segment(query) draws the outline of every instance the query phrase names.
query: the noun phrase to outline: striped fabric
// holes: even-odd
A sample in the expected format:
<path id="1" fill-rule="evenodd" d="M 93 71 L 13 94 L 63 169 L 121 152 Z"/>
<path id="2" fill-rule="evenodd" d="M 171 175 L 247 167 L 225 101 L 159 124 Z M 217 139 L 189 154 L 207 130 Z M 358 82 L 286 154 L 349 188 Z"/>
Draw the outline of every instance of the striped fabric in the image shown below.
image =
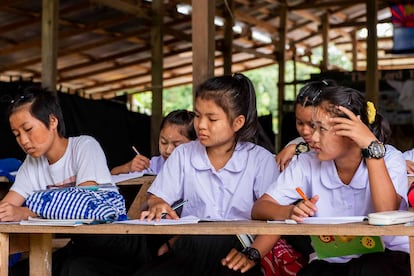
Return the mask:
<path id="1" fill-rule="evenodd" d="M 27 198 L 26 203 L 27 207 L 42 218 L 53 219 L 91 219 L 108 221 L 121 220 L 126 219 L 126 210 L 124 197 L 118 192 L 101 190 L 94 191 L 86 189 L 73 187 L 74 188 L 57 189 L 35 192 Z"/>

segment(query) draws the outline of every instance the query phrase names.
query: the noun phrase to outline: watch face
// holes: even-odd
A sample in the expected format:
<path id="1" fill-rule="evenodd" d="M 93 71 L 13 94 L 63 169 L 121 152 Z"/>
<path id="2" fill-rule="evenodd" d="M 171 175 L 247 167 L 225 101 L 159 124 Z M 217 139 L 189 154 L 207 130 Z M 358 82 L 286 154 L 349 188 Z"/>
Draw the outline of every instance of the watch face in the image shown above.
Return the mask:
<path id="1" fill-rule="evenodd" d="M 303 142 L 299 143 L 296 147 L 296 154 L 300 154 L 306 152 L 308 152 L 310 149 L 308 144 Z"/>
<path id="2" fill-rule="evenodd" d="M 377 141 L 373 141 L 368 148 L 370 156 L 377 159 L 382 158 L 385 156 L 385 148 L 384 144 L 381 143 Z"/>

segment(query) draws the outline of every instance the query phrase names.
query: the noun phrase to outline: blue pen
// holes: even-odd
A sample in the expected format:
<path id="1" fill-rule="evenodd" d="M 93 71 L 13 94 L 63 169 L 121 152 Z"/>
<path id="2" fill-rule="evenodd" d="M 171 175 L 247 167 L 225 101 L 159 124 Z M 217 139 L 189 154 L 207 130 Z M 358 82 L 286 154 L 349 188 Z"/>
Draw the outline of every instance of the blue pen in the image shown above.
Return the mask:
<path id="1" fill-rule="evenodd" d="M 174 210 L 174 211 L 184 205 L 188 200 L 184 200 L 179 203 L 173 206 L 172 205 L 172 210 Z M 161 218 L 165 218 L 165 217 L 167 214 L 168 213 L 163 213 L 161 217 Z"/>

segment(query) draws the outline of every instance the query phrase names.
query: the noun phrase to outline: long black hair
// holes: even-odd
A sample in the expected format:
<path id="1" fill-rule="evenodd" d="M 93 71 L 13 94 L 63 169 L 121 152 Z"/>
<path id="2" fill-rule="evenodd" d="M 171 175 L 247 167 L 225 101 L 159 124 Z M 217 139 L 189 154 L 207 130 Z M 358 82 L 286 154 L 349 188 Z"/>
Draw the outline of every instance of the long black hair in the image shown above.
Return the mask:
<path id="1" fill-rule="evenodd" d="M 256 93 L 253 85 L 250 79 L 244 75 L 239 73 L 232 75 L 221 76 L 210 78 L 200 85 L 199 85 L 196 91 L 195 97 L 208 100 L 213 100 L 215 104 L 222 108 L 232 122 L 237 116 L 242 115 L 245 117 L 245 124 L 236 134 L 236 141 L 247 142 L 252 142 L 263 146 L 273 152 L 271 144 L 260 126 L 258 119 L 256 101 Z"/>
<path id="2" fill-rule="evenodd" d="M 367 125 L 379 141 L 385 143 L 389 142 L 391 135 L 391 129 L 389 123 L 382 115 L 376 112 L 372 122 L 369 121 L 367 105 L 368 105 L 367 101 L 362 93 L 357 90 L 351 88 L 340 86 L 328 87 L 323 88 L 313 101 L 313 105 L 323 108 L 329 114 L 336 117 L 349 117 L 336 108 L 338 106 L 342 106 L 347 108 L 352 111 L 355 115 L 359 116 L 362 122 Z"/>
<path id="3" fill-rule="evenodd" d="M 180 134 L 186 137 L 190 140 L 195 140 L 197 137 L 194 127 L 193 123 L 194 117 L 194 112 L 185 110 L 183 109 L 179 109 L 181 110 L 176 110 L 172 111 L 165 116 L 162 121 L 160 126 L 160 130 L 162 130 L 163 129 L 165 125 L 170 124 L 181 126 L 183 126 L 184 131 Z"/>

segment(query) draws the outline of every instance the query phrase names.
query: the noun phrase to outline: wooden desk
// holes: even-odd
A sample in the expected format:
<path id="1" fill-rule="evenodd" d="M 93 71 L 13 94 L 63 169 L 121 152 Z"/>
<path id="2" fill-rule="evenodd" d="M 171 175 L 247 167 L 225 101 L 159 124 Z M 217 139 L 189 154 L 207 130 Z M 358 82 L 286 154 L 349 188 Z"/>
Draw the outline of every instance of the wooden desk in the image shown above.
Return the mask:
<path id="1" fill-rule="evenodd" d="M 144 176 L 131 179 L 120 182 L 117 183 L 118 186 L 133 185 L 141 185 L 141 186 L 131 205 L 128 210 L 127 214 L 130 219 L 134 219 L 139 218 L 140 212 L 146 200 L 147 191 L 150 186 L 156 177 L 151 175 L 149 176 Z"/>
<path id="2" fill-rule="evenodd" d="M 53 234 L 59 233 L 72 234 L 204 234 L 213 235 L 250 233 L 252 234 L 323 235 L 329 234 L 334 235 L 376 235 L 380 236 L 393 235 L 409 236 L 411 255 L 410 253 L 411 268 L 414 272 L 414 227 L 408 227 L 403 225 L 381 226 L 376 226 L 368 225 L 366 222 L 334 225 L 322 225 L 300 224 L 296 225 L 284 224 L 271 224 L 261 221 L 234 221 L 230 222 L 203 222 L 189 226 L 189 225 L 154 226 L 138 225 L 116 224 L 92 225 L 85 225 L 74 227 L 38 226 L 23 226 L 15 224 L 0 224 L 0 276 L 8 276 L 9 234 L 24 233 L 29 234 L 30 240 L 30 275 L 51 275 L 51 268 L 52 240 Z"/>

